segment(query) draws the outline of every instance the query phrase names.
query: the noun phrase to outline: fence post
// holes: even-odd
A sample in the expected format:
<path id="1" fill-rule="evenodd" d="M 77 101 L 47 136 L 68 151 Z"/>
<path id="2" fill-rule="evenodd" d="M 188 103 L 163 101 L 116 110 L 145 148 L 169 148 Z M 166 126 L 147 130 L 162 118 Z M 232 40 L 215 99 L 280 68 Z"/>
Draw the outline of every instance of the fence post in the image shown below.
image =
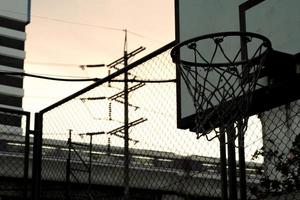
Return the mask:
<path id="1" fill-rule="evenodd" d="M 68 156 L 66 164 L 66 185 L 65 198 L 66 200 L 70 200 L 70 182 L 71 168 L 70 170 L 71 166 L 71 153 L 72 149 L 71 151 L 72 134 L 72 130 L 70 128 L 69 130 L 69 137 L 67 142 L 68 146 Z"/>
<path id="2" fill-rule="evenodd" d="M 220 130 L 221 130 L 220 139 L 220 158 L 221 182 L 221 199 L 223 200 L 227 200 L 228 198 L 228 191 L 227 176 L 226 159 L 226 139 L 225 134 L 226 136 L 226 132 L 225 128 L 221 127 Z"/>
<path id="3" fill-rule="evenodd" d="M 245 153 L 244 136 L 245 132 L 244 131 L 244 127 L 243 127 L 241 122 L 237 122 L 238 124 L 238 142 L 239 160 L 239 165 L 240 189 L 240 199 L 242 200 L 246 200 L 247 198 L 247 194 L 246 177 L 246 170 L 245 157 Z"/>
<path id="4" fill-rule="evenodd" d="M 229 192 L 229 199 L 232 200 L 237 200 L 237 185 L 236 166 L 235 147 L 235 136 L 236 132 L 233 124 L 232 124 L 227 127 L 227 136 L 228 146 L 227 144 L 228 152 L 228 174 Z"/>
<path id="5" fill-rule="evenodd" d="M 33 152 L 33 157 L 32 176 L 32 199 L 34 200 L 38 200 L 40 199 L 41 181 L 41 172 L 42 152 L 42 129 L 43 115 L 40 113 L 35 113 L 35 120 L 34 133 Z"/>
<path id="6" fill-rule="evenodd" d="M 28 199 L 28 181 L 29 177 L 28 175 L 29 165 L 29 161 L 30 143 L 30 113 L 29 113 L 25 115 L 26 119 L 26 123 L 25 140 L 25 144 L 24 161 L 24 190 L 23 197 L 24 199 Z"/>

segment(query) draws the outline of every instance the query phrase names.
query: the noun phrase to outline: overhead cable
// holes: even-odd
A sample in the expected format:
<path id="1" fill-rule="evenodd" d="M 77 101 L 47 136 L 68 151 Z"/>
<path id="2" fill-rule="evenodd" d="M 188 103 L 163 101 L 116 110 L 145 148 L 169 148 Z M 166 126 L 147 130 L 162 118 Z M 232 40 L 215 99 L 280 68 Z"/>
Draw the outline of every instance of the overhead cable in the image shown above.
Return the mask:
<path id="1" fill-rule="evenodd" d="M 27 76 L 29 77 L 43 79 L 55 81 L 63 81 L 78 82 L 93 81 L 95 82 L 101 80 L 101 78 L 71 78 L 73 79 L 67 78 L 60 78 L 56 77 L 39 75 L 26 73 L 24 72 L 18 72 L 4 71 L 0 71 L 0 75 L 8 75 L 23 76 Z M 128 82 L 134 83 L 132 82 L 141 83 L 163 83 L 172 82 L 176 82 L 176 79 L 160 80 L 146 80 L 132 79 L 128 79 Z M 120 79 L 116 80 L 112 80 L 109 82 L 124 82 L 124 80 L 123 79 Z"/>

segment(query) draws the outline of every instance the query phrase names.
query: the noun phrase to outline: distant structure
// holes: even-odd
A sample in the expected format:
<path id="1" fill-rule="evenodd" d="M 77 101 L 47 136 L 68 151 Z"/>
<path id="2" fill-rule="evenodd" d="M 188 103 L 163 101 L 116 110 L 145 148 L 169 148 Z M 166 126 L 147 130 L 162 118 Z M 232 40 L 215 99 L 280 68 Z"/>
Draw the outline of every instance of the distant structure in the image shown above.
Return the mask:
<path id="1" fill-rule="evenodd" d="M 30 20 L 30 0 L 1 0 L 0 3 L 0 72 L 24 72 L 24 62 L 25 56 L 24 45 L 26 38 L 25 27 L 29 24 Z M 4 108 L 17 109 L 22 110 L 22 100 L 24 95 L 23 82 L 23 77 L 1 74 L 0 83 L 0 107 Z M 5 124 L 7 120 L 0 120 L 2 125 L 10 125 L 19 127 L 21 124 L 21 119 L 16 119 L 18 120 L 13 120 L 15 124 Z M 0 113 L 0 118 L 2 119 L 6 118 L 5 114 Z"/>

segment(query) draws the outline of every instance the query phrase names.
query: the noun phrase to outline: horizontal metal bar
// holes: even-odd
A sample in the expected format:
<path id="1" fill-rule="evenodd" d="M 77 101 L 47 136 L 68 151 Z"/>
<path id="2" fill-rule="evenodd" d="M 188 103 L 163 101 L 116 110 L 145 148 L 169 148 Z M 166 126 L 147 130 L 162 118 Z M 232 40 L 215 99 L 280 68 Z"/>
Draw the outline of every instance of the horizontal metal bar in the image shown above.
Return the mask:
<path id="1" fill-rule="evenodd" d="M 70 168 L 71 170 L 76 171 L 85 172 L 89 172 L 89 170 L 87 169 L 74 168 Z"/>
<path id="2" fill-rule="evenodd" d="M 14 114 L 24 115 L 28 117 L 30 116 L 30 112 L 19 110 L 7 108 L 0 107 L 0 112 L 5 112 L 9 113 Z"/>
<path id="3" fill-rule="evenodd" d="M 89 145 L 87 144 L 78 143 L 74 142 L 71 142 L 71 145 L 73 145 L 85 147 L 89 147 Z"/>
<path id="4" fill-rule="evenodd" d="M 239 6 L 240 11 L 245 11 L 263 2 L 264 1 L 266 0 L 249 0 L 243 3 Z"/>

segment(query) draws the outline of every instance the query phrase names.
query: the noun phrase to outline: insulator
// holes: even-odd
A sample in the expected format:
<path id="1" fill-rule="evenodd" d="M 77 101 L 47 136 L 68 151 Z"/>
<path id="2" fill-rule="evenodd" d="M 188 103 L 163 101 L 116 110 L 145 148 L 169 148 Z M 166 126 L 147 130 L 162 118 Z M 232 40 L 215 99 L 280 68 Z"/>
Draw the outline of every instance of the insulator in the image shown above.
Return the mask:
<path id="1" fill-rule="evenodd" d="M 112 105 L 110 101 L 109 104 L 109 120 L 112 120 Z"/>

